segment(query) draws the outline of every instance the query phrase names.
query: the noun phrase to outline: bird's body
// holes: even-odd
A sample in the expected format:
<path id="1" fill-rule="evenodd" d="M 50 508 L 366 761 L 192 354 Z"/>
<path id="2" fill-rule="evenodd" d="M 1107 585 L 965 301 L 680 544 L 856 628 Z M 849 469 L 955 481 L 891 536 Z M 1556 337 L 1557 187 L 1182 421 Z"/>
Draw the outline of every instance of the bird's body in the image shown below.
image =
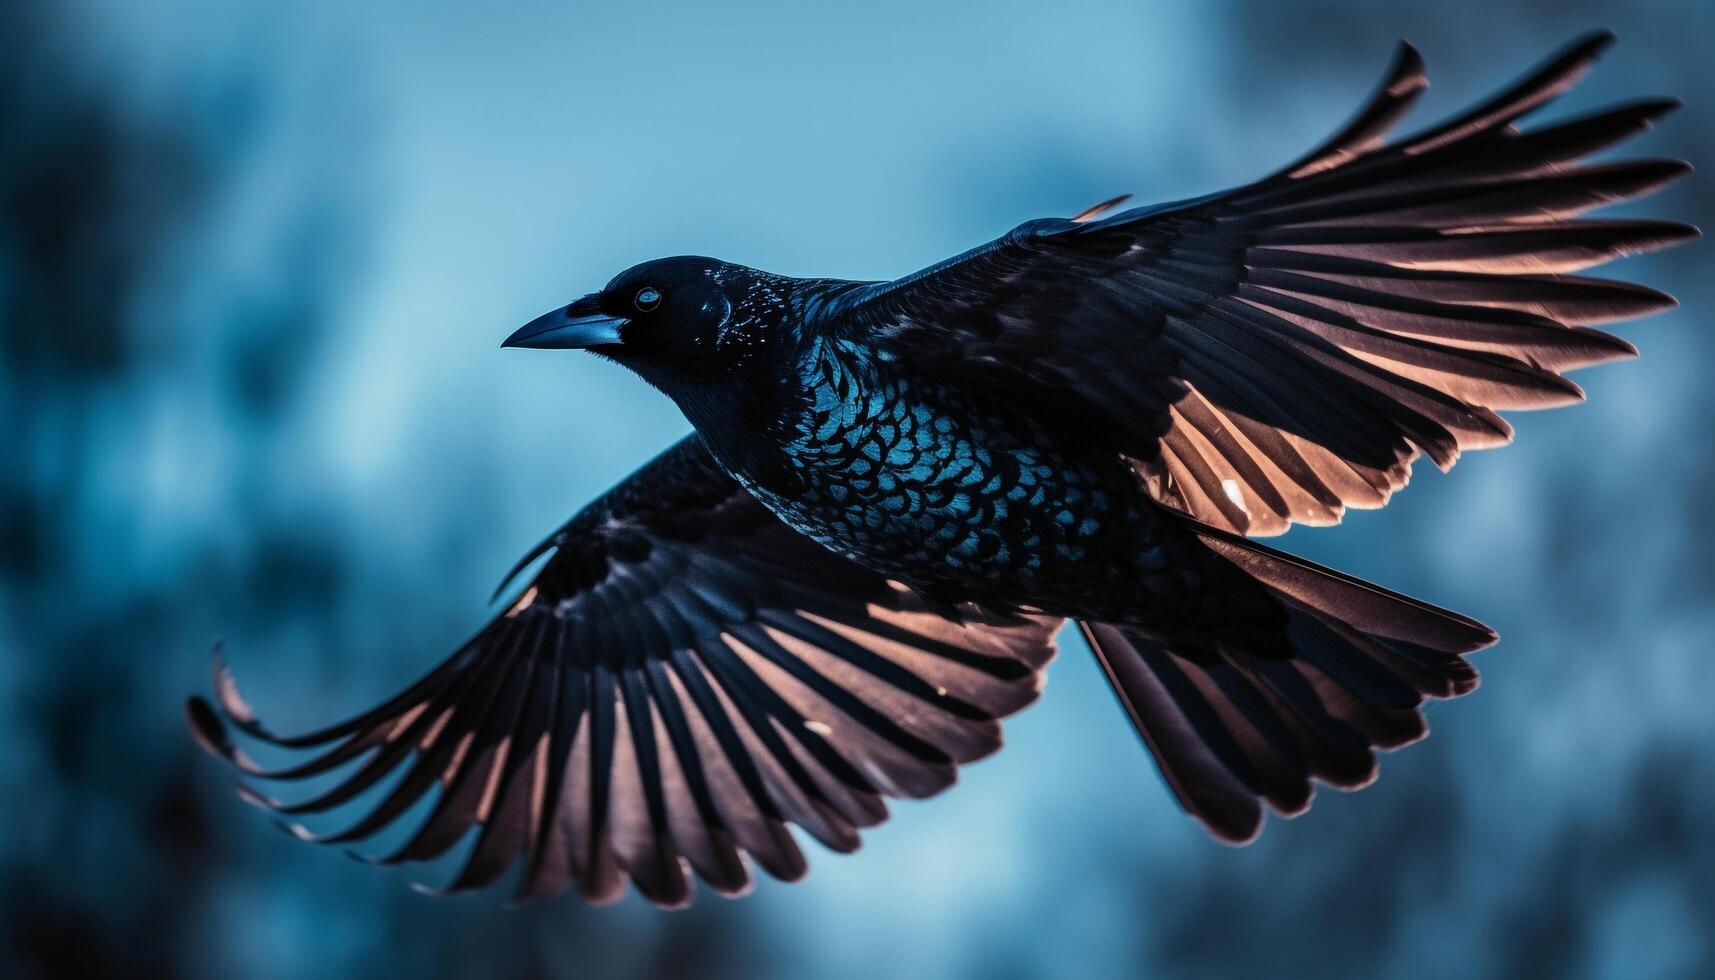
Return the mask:
<path id="1" fill-rule="evenodd" d="M 976 398 L 878 359 L 856 345 L 816 339 L 800 364 L 805 398 L 785 401 L 774 425 L 751 431 L 720 430 L 704 438 L 711 452 L 777 516 L 824 546 L 935 596 L 1069 614 L 1079 591 L 1088 592 L 1106 566 L 1123 565 L 1123 554 L 1145 550 L 1162 525 L 1139 510 L 1134 476 L 1109 454 L 1068 452 L 1052 435 L 989 398 Z"/>
<path id="2" fill-rule="evenodd" d="M 1318 783 L 1353 790 L 1376 778 L 1376 754 L 1424 737 L 1423 701 L 1468 694 L 1478 677 L 1464 656 L 1496 639 L 1482 624 L 1249 541 L 1387 503 L 1421 455 L 1448 469 L 1466 451 L 1505 444 L 1513 433 L 1498 411 L 1564 405 L 1582 394 L 1562 372 L 1635 354 L 1627 342 L 1591 328 L 1673 305 L 1655 290 L 1571 273 L 1696 234 L 1671 222 L 1576 220 L 1582 212 L 1653 191 L 1688 169 L 1674 160 L 1586 165 L 1580 159 L 1646 129 L 1673 104 L 1644 101 L 1526 132 L 1515 122 L 1572 85 L 1608 41 L 1599 34 L 1574 45 L 1501 95 L 1439 126 L 1390 144 L 1383 140 L 1427 82 L 1408 45 L 1369 104 L 1338 134 L 1293 164 L 1245 187 L 1173 204 L 1026 222 L 994 242 L 890 283 L 794 279 L 698 256 L 651 261 L 515 333 L 508 346 L 586 348 L 631 368 L 677 403 L 696 431 L 569 520 L 512 570 L 549 556 L 513 602 L 449 660 L 386 704 L 326 730 L 288 739 L 269 734 L 218 668 L 219 711 L 194 698 L 190 722 L 207 747 L 253 777 L 298 781 L 365 759 L 326 793 L 295 803 L 247 795 L 280 814 L 318 814 L 403 773 L 364 819 L 338 834 L 295 833 L 328 843 L 368 839 L 439 787 L 425 824 L 385 862 L 434 858 L 475 828 L 476 842 L 453 888 L 480 887 L 521 857 L 525 898 L 576 885 L 593 901 L 616 899 L 628 876 L 653 902 L 684 905 L 694 874 L 728 895 L 751 883 L 743 855 L 785 880 L 806 869 L 787 822 L 840 851 L 887 815 L 883 796 L 930 796 L 1000 743 L 998 720 L 1034 699 L 1059 626 L 1075 620 L 1179 803 L 1223 841 L 1250 841 L 1268 812 L 1303 813 Z M 325 752 L 287 770 L 265 771 L 232 743 L 222 718 L 259 740 Z"/>
<path id="3" fill-rule="evenodd" d="M 864 345 L 832 337 L 811 312 L 861 284 L 817 281 L 786 291 L 799 338 L 780 367 L 753 388 L 737 419 L 724 399 L 685 406 L 709 450 L 733 477 L 785 523 L 823 546 L 946 604 L 974 602 L 998 609 L 1032 608 L 1055 615 L 1164 627 L 1196 614 L 1200 594 L 1215 566 L 1184 527 L 1137 491 L 1137 476 L 1111 452 L 1088 448 L 1009 406 L 998 393 L 974 392 L 912 370 L 910 362 L 882 359 Z M 722 266 L 723 277 L 742 278 L 750 271 Z"/>

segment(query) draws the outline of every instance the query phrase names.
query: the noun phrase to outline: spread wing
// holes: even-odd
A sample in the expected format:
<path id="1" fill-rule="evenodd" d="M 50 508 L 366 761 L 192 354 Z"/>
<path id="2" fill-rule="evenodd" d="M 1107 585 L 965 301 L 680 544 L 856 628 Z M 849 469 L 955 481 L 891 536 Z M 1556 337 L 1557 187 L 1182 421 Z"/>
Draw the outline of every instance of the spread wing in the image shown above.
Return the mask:
<path id="1" fill-rule="evenodd" d="M 345 771 L 332 788 L 290 804 L 240 783 L 245 798 L 290 819 L 339 807 L 399 774 L 367 815 L 345 830 L 321 836 L 294 822 L 286 826 L 305 840 L 345 844 L 372 838 L 437 789 L 427 820 L 382 863 L 433 859 L 475 831 L 475 843 L 449 891 L 483 887 L 521 859 L 520 898 L 542 897 L 576 884 L 592 902 L 619 898 L 627 875 L 650 901 L 674 907 L 690 901 L 692 870 L 721 894 L 742 893 L 751 883 L 743 853 L 779 879 L 803 876 L 806 862 L 785 824 L 794 823 L 837 852 L 856 849 L 860 831 L 887 818 L 883 796 L 924 797 L 951 785 L 957 765 L 986 755 L 1000 746 L 999 720 L 1037 697 L 1058 619 L 972 614 L 962 624 L 913 607 L 912 596 L 785 527 L 723 472 L 692 435 L 591 504 L 521 563 L 554 552 L 516 601 L 445 662 L 388 702 L 340 724 L 295 738 L 274 735 L 259 723 L 217 657 L 215 683 L 219 709 L 194 697 L 187 714 L 201 742 L 249 778 L 289 782 Z M 222 718 L 244 734 L 281 748 L 318 752 L 286 768 L 265 770 L 235 745 Z"/>
<path id="2" fill-rule="evenodd" d="M 1587 165 L 1579 159 L 1646 129 L 1677 103 L 1646 100 L 1544 128 L 1521 132 L 1513 123 L 1570 88 L 1612 38 L 1602 33 L 1578 42 L 1496 98 L 1421 134 L 1386 144 L 1382 139 L 1427 85 L 1419 55 L 1404 44 L 1379 91 L 1344 129 L 1301 159 L 1259 182 L 1207 197 L 1094 218 L 1032 220 L 990 244 L 895 282 L 864 285 L 835 300 L 825 312 L 831 329 L 985 390 L 1000 390 L 1046 422 L 1129 457 L 1155 497 L 1217 527 L 1257 535 L 1281 533 L 1292 523 L 1335 524 L 1346 507 L 1378 508 L 1404 483 L 1419 452 L 1446 470 L 1464 450 L 1505 444 L 1513 433 L 1498 411 L 1558 406 L 1582 397 L 1566 370 L 1636 354 L 1628 343 L 1589 327 L 1669 308 L 1672 298 L 1639 286 L 1571 275 L 1615 257 L 1657 249 L 1695 235 L 1693 227 L 1650 220 L 1578 220 L 1581 212 L 1649 193 L 1690 169 L 1679 161 L 1647 160 Z"/>

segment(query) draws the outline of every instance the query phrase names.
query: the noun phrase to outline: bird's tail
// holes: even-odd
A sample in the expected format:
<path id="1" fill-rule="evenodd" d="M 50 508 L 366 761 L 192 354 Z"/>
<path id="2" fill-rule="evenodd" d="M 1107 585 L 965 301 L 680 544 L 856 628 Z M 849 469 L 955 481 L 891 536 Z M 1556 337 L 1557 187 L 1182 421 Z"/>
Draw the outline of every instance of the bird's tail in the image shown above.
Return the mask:
<path id="1" fill-rule="evenodd" d="M 1425 737 L 1427 729 L 1419 707 L 1424 698 L 1454 698 L 1476 689 L 1478 674 L 1462 655 L 1493 644 L 1497 634 L 1476 621 L 1219 530 L 1193 524 L 1200 542 L 1262 586 L 1279 607 L 1269 626 L 1238 631 L 1222 627 L 1164 635 L 1109 623 L 1079 623 L 1119 698 L 1182 806 L 1224 842 L 1247 843 L 1261 831 L 1265 805 L 1291 817 L 1308 809 L 1315 780 L 1348 791 L 1367 785 L 1376 777 L 1375 749 L 1393 749 Z"/>

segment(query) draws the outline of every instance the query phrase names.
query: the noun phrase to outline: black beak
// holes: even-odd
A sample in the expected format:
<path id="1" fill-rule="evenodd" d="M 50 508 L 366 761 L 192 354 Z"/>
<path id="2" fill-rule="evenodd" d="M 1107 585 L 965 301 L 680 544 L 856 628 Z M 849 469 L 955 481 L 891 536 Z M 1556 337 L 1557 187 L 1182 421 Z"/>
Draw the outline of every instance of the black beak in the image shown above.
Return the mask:
<path id="1" fill-rule="evenodd" d="M 599 298 L 592 294 L 567 306 L 536 318 L 514 332 L 501 345 L 507 348 L 557 349 L 584 349 L 622 344 L 619 329 L 626 322 L 625 318 L 606 315 L 599 310 Z"/>

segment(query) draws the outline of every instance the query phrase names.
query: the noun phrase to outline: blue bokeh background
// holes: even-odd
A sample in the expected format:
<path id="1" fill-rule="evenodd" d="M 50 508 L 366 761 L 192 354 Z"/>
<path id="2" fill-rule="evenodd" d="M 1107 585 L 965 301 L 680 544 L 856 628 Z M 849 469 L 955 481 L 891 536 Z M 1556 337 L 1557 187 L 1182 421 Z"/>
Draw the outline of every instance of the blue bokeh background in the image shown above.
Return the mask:
<path id="1" fill-rule="evenodd" d="M 1123 190 L 1147 200 L 1190 196 L 1257 177 L 1324 137 L 1368 92 L 1401 35 L 1421 46 L 1434 83 L 1421 112 L 1446 112 L 1485 94 L 1579 31 L 1606 25 L 1622 38 L 1595 75 L 1547 116 L 1644 95 L 1677 94 L 1692 104 L 1635 149 L 1715 166 L 1715 3 L 1333 2 L 797 3 L 360 3 L 283 6 L 252 0 L 24 0 L 0 5 L 0 673 L 0 974 L 259 977 L 415 975 L 911 977 L 1028 976 L 1670 977 L 1715 975 L 1715 502 L 1714 280 L 1706 241 L 1609 270 L 1675 291 L 1684 308 L 1624 329 L 1645 357 L 1581 376 L 1592 404 L 1515 420 L 1519 445 L 1430 473 L 1386 511 L 1287 536 L 1286 547 L 1481 617 L 1502 631 L 1478 695 L 1431 709 L 1435 737 L 1386 761 L 1380 783 L 1356 796 L 1332 794 L 1243 851 L 1213 845 L 1171 802 L 1080 644 L 1069 638 L 1043 701 L 1008 726 L 1009 746 L 937 801 L 901 805 L 852 858 L 811 849 L 809 881 L 663 915 L 634 897 L 601 911 L 567 900 L 515 912 L 494 895 L 437 901 L 407 888 L 436 869 L 383 873 L 289 840 L 231 797 L 227 775 L 196 753 L 179 722 L 181 698 L 207 684 L 207 650 L 218 636 L 265 717 L 288 729 L 347 714 L 412 678 L 484 619 L 486 593 L 523 548 L 686 428 L 670 404 L 619 369 L 585 357 L 497 349 L 514 326 L 657 254 L 701 252 L 787 273 L 888 279 L 989 238 L 1027 217 L 1069 213 Z M 1635 209 L 1711 225 L 1715 191 L 1697 175 Z"/>

